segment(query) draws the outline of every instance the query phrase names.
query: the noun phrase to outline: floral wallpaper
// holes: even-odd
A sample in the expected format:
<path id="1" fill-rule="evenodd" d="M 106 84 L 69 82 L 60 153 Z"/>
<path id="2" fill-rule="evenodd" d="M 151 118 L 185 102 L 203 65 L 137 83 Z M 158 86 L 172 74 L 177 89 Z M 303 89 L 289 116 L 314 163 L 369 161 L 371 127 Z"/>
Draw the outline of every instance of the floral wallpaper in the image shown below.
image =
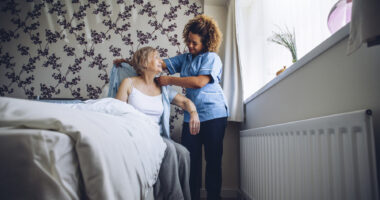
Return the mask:
<path id="1" fill-rule="evenodd" d="M 0 41 L 0 96 L 24 98 L 74 98 L 94 99 L 103 97 L 107 94 L 107 90 L 112 62 L 116 58 L 129 58 L 139 48 L 145 46 L 155 47 L 159 51 L 162 58 L 179 54 L 187 51 L 182 39 L 182 29 L 189 19 L 203 12 L 201 0 L 111 0 L 107 1 L 95 0 L 82 1 L 76 0 L 8 0 L 0 2 Z M 172 130 L 182 122 L 182 110 L 173 106 L 171 119 L 172 125 Z"/>

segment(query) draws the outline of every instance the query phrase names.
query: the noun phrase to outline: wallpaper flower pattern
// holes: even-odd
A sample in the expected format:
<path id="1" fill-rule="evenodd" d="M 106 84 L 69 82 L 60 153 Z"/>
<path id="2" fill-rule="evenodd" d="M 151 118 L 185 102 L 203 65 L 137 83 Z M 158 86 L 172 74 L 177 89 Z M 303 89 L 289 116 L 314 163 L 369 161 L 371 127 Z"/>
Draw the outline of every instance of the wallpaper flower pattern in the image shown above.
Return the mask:
<path id="1" fill-rule="evenodd" d="M 182 38 L 182 31 L 186 22 L 203 11 L 200 0 L 179 0 L 175 1 L 163 0 L 113 0 L 109 1 L 93 0 L 84 1 L 74 0 L 9 0 L 0 2 L 0 41 L 0 96 L 6 96 L 24 98 L 73 98 L 95 99 L 105 96 L 112 62 L 116 58 L 129 58 L 139 48 L 143 46 L 154 46 L 159 52 L 161 57 L 175 56 L 186 51 Z M 172 130 L 175 124 L 182 123 L 183 110 L 173 106 L 171 120 Z"/>

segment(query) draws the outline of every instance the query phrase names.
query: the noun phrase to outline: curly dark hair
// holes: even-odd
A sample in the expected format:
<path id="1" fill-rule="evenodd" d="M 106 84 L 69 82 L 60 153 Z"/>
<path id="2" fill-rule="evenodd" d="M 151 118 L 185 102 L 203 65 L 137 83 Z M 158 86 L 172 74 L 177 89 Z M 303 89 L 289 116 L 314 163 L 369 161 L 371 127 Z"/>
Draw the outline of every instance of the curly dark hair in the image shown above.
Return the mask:
<path id="1" fill-rule="evenodd" d="M 188 41 L 188 36 L 190 32 L 194 34 L 198 34 L 202 38 L 203 52 L 218 52 L 220 45 L 222 41 L 222 34 L 215 20 L 210 17 L 203 14 L 197 16 L 192 19 L 186 24 L 184 29 L 183 32 L 183 38 L 186 44 Z"/>

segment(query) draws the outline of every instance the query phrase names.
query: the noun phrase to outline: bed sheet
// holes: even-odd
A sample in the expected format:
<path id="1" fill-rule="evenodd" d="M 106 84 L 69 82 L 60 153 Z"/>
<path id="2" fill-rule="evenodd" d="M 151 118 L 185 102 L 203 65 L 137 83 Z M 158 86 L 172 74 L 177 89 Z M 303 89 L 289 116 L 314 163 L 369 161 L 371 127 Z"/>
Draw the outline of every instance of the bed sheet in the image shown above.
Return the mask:
<path id="1" fill-rule="evenodd" d="M 147 117 L 126 103 L 115 99 L 109 98 L 92 101 L 85 105 L 74 108 L 64 105 L 9 98 L 0 97 L 0 127 L 12 127 L 16 129 L 34 129 L 57 132 L 72 139 L 83 180 L 84 189 L 86 198 L 91 199 L 145 199 L 156 180 L 166 146 L 159 133 L 159 127 Z M 0 162 L 8 162 L 6 158 Z M 7 143 L 8 139 L 3 142 Z"/>
<path id="2" fill-rule="evenodd" d="M 83 192 L 80 189 L 82 185 L 80 170 L 74 148 L 74 143 L 71 138 L 64 134 L 58 132 L 46 130 L 30 129 L 0 128 L 0 189 L 0 199 L 25 199 L 26 196 L 29 199 L 68 199 L 77 200 L 82 199 Z"/>

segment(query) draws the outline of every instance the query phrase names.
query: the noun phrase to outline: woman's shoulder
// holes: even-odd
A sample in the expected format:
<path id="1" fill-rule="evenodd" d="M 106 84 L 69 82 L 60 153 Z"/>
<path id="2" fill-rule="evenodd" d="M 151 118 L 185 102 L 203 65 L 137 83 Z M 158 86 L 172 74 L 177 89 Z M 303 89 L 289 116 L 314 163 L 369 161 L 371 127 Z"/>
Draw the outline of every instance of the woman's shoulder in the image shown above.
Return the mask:
<path id="1" fill-rule="evenodd" d="M 123 87 L 132 88 L 133 84 L 137 82 L 138 82 L 137 79 L 137 77 L 126 77 L 128 78 L 124 78 L 121 84 L 125 86 Z"/>
<path id="2" fill-rule="evenodd" d="M 206 52 L 200 55 L 203 57 L 209 59 L 220 59 L 219 55 L 215 52 Z"/>
<path id="3" fill-rule="evenodd" d="M 123 82 L 127 82 L 126 83 L 136 80 L 136 77 L 127 77 L 123 79 Z"/>
<path id="4" fill-rule="evenodd" d="M 201 55 L 202 62 L 218 62 L 218 63 L 220 62 L 221 64 L 221 60 L 219 56 L 216 52 L 206 52 Z"/>

